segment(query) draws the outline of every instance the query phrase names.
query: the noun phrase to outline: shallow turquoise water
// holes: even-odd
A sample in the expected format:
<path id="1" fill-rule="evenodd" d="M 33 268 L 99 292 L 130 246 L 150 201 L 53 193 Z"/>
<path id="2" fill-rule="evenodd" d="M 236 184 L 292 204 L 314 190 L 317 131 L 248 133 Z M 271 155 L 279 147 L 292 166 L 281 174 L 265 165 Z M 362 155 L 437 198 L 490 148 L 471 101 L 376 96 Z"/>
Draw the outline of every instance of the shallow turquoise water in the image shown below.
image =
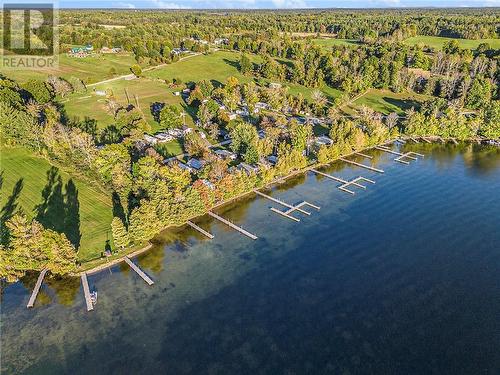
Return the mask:
<path id="1" fill-rule="evenodd" d="M 198 223 L 215 234 L 215 240 L 207 240 L 190 228 L 162 233 L 154 249 L 136 261 L 156 282 L 151 288 L 124 264 L 89 277 L 90 284 L 100 292 L 96 310 L 87 314 L 79 280 L 47 280 L 33 310 L 25 308 L 35 277 L 7 287 L 3 292 L 1 320 L 2 369 L 4 373 L 132 374 L 137 373 L 200 374 L 340 374 L 500 374 L 500 150 L 476 146 L 408 145 L 404 148 L 424 153 L 426 157 L 408 166 L 393 162 L 393 155 L 373 151 L 375 165 L 385 170 L 384 175 L 338 163 L 324 170 L 346 179 L 362 175 L 377 182 L 352 196 L 337 190 L 335 182 L 309 174 L 272 189 L 273 196 L 295 204 L 303 200 L 322 206 L 308 217 L 295 213 L 302 221 L 298 224 L 268 210 L 275 204 L 262 198 L 248 198 L 217 212 L 260 237 L 254 242 L 208 217 Z"/>

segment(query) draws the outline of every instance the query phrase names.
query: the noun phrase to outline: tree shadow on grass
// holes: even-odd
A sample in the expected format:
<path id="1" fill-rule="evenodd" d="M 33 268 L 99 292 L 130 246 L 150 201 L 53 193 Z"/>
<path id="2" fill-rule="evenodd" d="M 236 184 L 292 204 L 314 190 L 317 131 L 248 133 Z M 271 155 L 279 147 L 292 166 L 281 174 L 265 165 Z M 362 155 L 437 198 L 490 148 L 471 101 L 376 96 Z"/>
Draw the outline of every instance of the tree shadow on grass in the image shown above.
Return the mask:
<path id="1" fill-rule="evenodd" d="M 413 107 L 413 108 L 417 110 L 420 108 L 421 104 L 419 101 L 411 99 L 398 99 L 387 97 L 382 97 L 385 102 L 400 108 L 401 111 L 405 111 Z"/>
<path id="2" fill-rule="evenodd" d="M 68 180 L 63 189 L 63 183 L 62 178 L 59 173 L 59 169 L 55 167 L 51 167 L 47 172 L 47 182 L 42 192 L 42 202 L 34 208 L 36 219 L 46 228 L 60 233 L 64 233 L 70 242 L 78 249 L 81 241 L 79 203 L 78 194 L 78 190 L 72 179 Z"/>
<path id="3" fill-rule="evenodd" d="M 0 211 L 0 244 L 5 245 L 8 243 L 9 235 L 8 229 L 5 224 L 8 220 L 12 218 L 18 207 L 18 202 L 19 197 L 24 185 L 24 181 L 21 177 L 14 186 L 11 194 L 7 200 L 5 204 Z M 3 170 L 0 176 L 0 189 L 2 188 L 3 182 Z"/>

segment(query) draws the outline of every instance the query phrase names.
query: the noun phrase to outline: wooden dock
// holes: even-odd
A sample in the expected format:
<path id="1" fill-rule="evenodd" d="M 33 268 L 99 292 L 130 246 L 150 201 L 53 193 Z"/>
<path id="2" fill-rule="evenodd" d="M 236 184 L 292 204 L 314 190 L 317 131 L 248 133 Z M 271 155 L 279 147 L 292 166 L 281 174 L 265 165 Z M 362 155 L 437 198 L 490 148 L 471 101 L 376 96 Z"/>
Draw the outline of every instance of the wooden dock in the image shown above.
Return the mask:
<path id="1" fill-rule="evenodd" d="M 187 221 L 187 224 L 207 237 L 211 239 L 215 238 L 213 237 L 215 236 L 206 231 L 197 225 L 190 221 Z"/>
<path id="2" fill-rule="evenodd" d="M 349 181 L 318 171 L 314 169 L 310 169 L 312 172 L 323 176 L 329 178 L 333 180 L 341 183 L 342 185 L 338 186 L 338 189 L 347 193 L 354 195 L 356 193 L 353 191 L 346 188 L 352 185 L 366 190 L 366 186 L 361 184 L 360 182 L 363 181 L 375 184 L 375 181 L 360 176 Z"/>
<path id="3" fill-rule="evenodd" d="M 209 215 L 225 224 L 236 230 L 250 238 L 254 240 L 258 239 L 258 237 L 251 233 L 238 226 L 218 215 L 210 211 L 208 213 Z"/>
<path id="4" fill-rule="evenodd" d="M 344 162 L 352 164 L 372 171 L 380 173 L 384 173 L 385 172 L 381 169 L 366 165 L 349 160 L 344 158 L 340 158 L 340 160 L 344 161 Z"/>
<path id="5" fill-rule="evenodd" d="M 87 311 L 92 311 L 93 309 L 93 304 L 91 299 L 89 286 L 88 283 L 87 275 L 86 273 L 82 273 L 81 276 L 81 282 L 82 282 L 85 299 L 86 301 Z"/>
<path id="6" fill-rule="evenodd" d="M 404 159 L 418 160 L 416 156 L 423 157 L 424 157 L 424 155 L 419 153 L 413 152 L 401 153 L 388 148 L 389 147 L 381 146 L 376 146 L 375 148 L 379 150 L 387 152 L 398 156 L 393 160 L 407 165 L 411 164 L 410 163 L 410 162 Z"/>
<path id="7" fill-rule="evenodd" d="M 127 264 L 150 286 L 154 284 L 153 280 L 143 271 L 134 263 L 126 256 L 125 255 L 124 259 Z"/>
<path id="8" fill-rule="evenodd" d="M 29 301 L 27 305 L 27 309 L 33 307 L 37 296 L 41 287 L 44 277 L 48 270 L 49 269 L 43 269 L 39 275 L 39 276 L 36 283 L 31 295 Z"/>
<path id="9" fill-rule="evenodd" d="M 297 206 L 292 205 L 285 202 L 276 198 L 272 197 L 257 190 L 253 190 L 256 194 L 261 196 L 272 201 L 292 210 L 296 210 L 306 215 L 311 215 L 311 213 L 304 210 Z"/>
<path id="10" fill-rule="evenodd" d="M 356 155 L 366 158 L 371 159 L 373 159 L 373 156 L 368 155 L 360 152 L 355 152 L 355 156 Z"/>
<path id="11" fill-rule="evenodd" d="M 311 215 L 312 214 L 308 212 L 301 209 L 301 207 L 306 206 L 312 207 L 313 208 L 320 211 L 320 207 L 318 206 L 305 201 L 302 202 L 294 206 L 291 206 L 288 210 L 284 211 L 281 211 L 274 208 L 271 208 L 272 211 L 277 213 L 297 222 L 301 220 L 289 215 L 295 211 L 306 213 L 307 215 Z"/>

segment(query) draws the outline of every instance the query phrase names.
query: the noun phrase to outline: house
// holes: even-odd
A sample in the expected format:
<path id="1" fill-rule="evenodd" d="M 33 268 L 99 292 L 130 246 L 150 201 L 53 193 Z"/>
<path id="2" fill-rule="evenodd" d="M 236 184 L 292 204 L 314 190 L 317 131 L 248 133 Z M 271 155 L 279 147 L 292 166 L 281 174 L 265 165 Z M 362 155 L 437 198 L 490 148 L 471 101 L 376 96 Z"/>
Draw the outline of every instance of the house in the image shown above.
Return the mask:
<path id="1" fill-rule="evenodd" d="M 178 91 L 176 91 L 172 93 L 174 94 L 172 95 L 176 96 L 180 96 L 180 92 Z"/>
<path id="2" fill-rule="evenodd" d="M 194 171 L 193 168 L 192 168 L 189 166 L 179 161 L 177 164 L 181 169 L 189 171 L 191 173 L 195 172 Z"/>
<path id="3" fill-rule="evenodd" d="M 248 173 L 248 174 L 253 173 L 258 173 L 259 169 L 258 166 L 252 165 L 242 162 L 236 167 L 240 170 L 242 170 Z"/>
<path id="4" fill-rule="evenodd" d="M 278 157 L 274 155 L 271 155 L 267 157 L 267 161 L 273 165 L 276 165 L 278 161 Z"/>
<path id="5" fill-rule="evenodd" d="M 188 95 L 190 94 L 191 90 L 188 88 L 186 88 L 182 90 L 182 93 Z"/>
<path id="6" fill-rule="evenodd" d="M 236 120 L 237 116 L 237 114 L 235 113 L 229 113 L 228 117 L 230 121 L 231 120 Z"/>
<path id="7" fill-rule="evenodd" d="M 249 113 L 247 109 L 242 109 L 240 110 L 236 110 L 236 114 L 243 117 L 249 116 Z"/>
<path id="8" fill-rule="evenodd" d="M 325 136 L 320 136 L 315 138 L 315 142 L 318 146 L 325 145 L 329 145 L 333 144 L 333 142 L 329 137 Z"/>
<path id="9" fill-rule="evenodd" d="M 216 189 L 215 188 L 215 185 L 209 181 L 205 179 L 201 179 L 200 181 L 206 186 L 212 190 Z"/>
<path id="10" fill-rule="evenodd" d="M 217 38 L 215 39 L 214 40 L 214 44 L 219 45 L 225 44 L 225 45 L 229 44 L 229 39 L 227 38 Z"/>
<path id="11" fill-rule="evenodd" d="M 182 131 L 182 132 L 184 136 L 192 132 L 193 130 L 192 128 L 187 126 L 183 126 Z"/>
<path id="12" fill-rule="evenodd" d="M 279 83 L 276 83 L 273 82 L 269 83 L 269 88 L 274 89 L 279 89 L 283 86 Z"/>
<path id="13" fill-rule="evenodd" d="M 255 103 L 255 108 L 258 109 L 269 109 L 271 108 L 269 104 L 262 102 L 259 102 Z"/>
<path id="14" fill-rule="evenodd" d="M 193 169 L 197 171 L 198 171 L 203 167 L 204 163 L 201 161 L 195 158 L 192 158 L 188 160 L 187 165 L 188 166 Z"/>
<path id="15" fill-rule="evenodd" d="M 144 139 L 147 143 L 155 145 L 158 141 L 159 140 L 155 137 L 148 134 L 145 134 L 144 137 Z"/>
<path id="16" fill-rule="evenodd" d="M 264 130 L 260 129 L 260 131 L 259 129 L 257 133 L 258 133 L 259 140 L 260 139 L 264 139 L 266 135 Z"/>
<path id="17" fill-rule="evenodd" d="M 119 53 L 123 50 L 121 48 L 117 47 L 110 48 L 106 47 L 102 47 L 100 50 L 100 53 L 105 54 Z"/>
<path id="18" fill-rule="evenodd" d="M 158 140 L 156 141 L 162 143 L 172 141 L 174 138 L 170 135 L 166 133 L 160 133 L 153 136 Z"/>
<path id="19" fill-rule="evenodd" d="M 234 160 L 237 158 L 237 155 L 234 153 L 230 151 L 223 149 L 218 149 L 220 150 L 215 150 L 214 153 L 218 156 L 223 159 L 227 159 Z"/>

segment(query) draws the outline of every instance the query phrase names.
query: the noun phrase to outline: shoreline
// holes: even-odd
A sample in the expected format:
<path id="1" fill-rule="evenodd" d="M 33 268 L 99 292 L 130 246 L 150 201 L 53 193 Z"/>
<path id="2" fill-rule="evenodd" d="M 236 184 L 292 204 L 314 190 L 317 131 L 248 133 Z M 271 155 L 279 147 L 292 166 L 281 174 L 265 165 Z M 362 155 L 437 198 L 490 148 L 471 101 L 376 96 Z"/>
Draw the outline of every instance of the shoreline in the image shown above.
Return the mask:
<path id="1" fill-rule="evenodd" d="M 285 181 L 300 174 L 308 172 L 310 169 L 317 168 L 333 163 L 340 160 L 340 158 L 351 156 L 357 153 L 372 149 L 377 146 L 392 144 L 399 140 L 410 141 L 411 138 L 427 140 L 432 140 L 432 143 L 439 141 L 450 142 L 457 144 L 456 138 L 444 138 L 437 136 L 408 136 L 404 135 L 394 139 L 390 139 L 385 142 L 343 155 L 339 155 L 338 158 L 331 160 L 326 163 L 316 163 L 309 165 L 304 168 L 294 171 L 287 175 L 277 178 L 262 186 L 240 194 L 228 200 L 219 203 L 210 208 L 206 213 L 189 218 L 188 220 L 193 220 L 199 217 L 205 216 L 210 211 L 225 206 L 254 192 L 254 190 L 269 188 L 271 186 Z M 69 276 L 79 277 L 83 274 L 87 274 L 92 275 L 123 262 L 126 257 L 135 257 L 151 249 L 155 245 L 151 241 L 154 237 L 149 240 L 147 245 L 137 249 L 132 248 L 128 251 L 121 253 L 115 258 L 108 262 L 108 258 L 101 258 L 82 264 L 77 272 L 69 274 Z M 479 144 L 489 141 L 488 139 L 475 138 L 473 139 L 462 140 L 459 142 L 475 142 Z M 185 226 L 187 222 L 177 225 L 169 225 L 160 230 L 163 231 L 172 228 Z M 84 265 L 95 261 L 98 264 L 90 268 L 86 269 Z"/>
<path id="2" fill-rule="evenodd" d="M 317 168 L 327 165 L 340 160 L 340 158 L 351 156 L 357 153 L 372 149 L 377 146 L 391 144 L 405 137 L 397 137 L 399 138 L 389 140 L 377 145 L 368 147 L 358 151 L 354 151 L 348 154 L 342 155 L 326 163 L 315 163 L 304 168 L 294 171 L 287 175 L 277 178 L 266 184 L 258 188 L 257 187 L 251 190 L 238 195 L 228 200 L 219 203 L 215 205 L 204 214 L 195 216 L 188 219 L 191 220 L 207 215 L 209 211 L 225 206 L 254 192 L 254 190 L 269 188 L 271 186 L 285 181 L 300 174 L 308 172 L 310 169 Z M 80 276 L 85 273 L 88 274 L 94 274 L 121 263 L 123 262 L 125 257 L 135 257 L 145 252 L 153 247 L 152 239 L 150 239 L 148 245 L 135 250 L 132 249 L 128 252 L 121 253 L 119 257 L 115 258 L 111 261 L 107 261 L 108 258 L 102 258 L 95 261 L 101 263 L 89 269 L 85 269 L 82 264 L 81 268 L 84 268 L 74 273 L 70 274 L 70 276 Z M 172 228 L 186 226 L 185 222 L 179 225 L 170 225 L 162 228 L 162 231 Z"/>

